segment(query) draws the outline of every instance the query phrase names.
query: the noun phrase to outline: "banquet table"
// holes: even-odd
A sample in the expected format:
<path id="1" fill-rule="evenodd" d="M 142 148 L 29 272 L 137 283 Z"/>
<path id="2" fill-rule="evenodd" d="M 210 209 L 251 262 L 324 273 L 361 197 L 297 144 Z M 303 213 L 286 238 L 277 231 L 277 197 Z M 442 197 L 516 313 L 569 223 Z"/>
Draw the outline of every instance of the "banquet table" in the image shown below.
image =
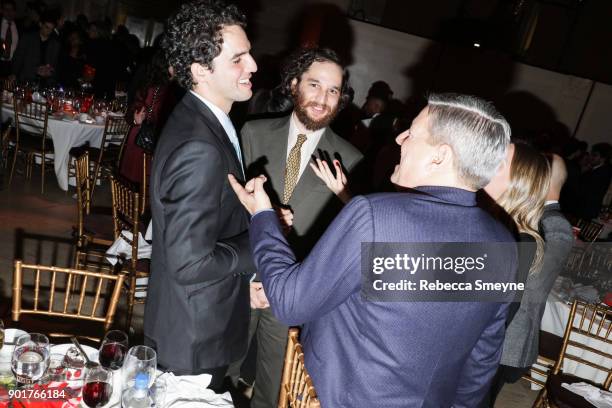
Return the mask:
<path id="1" fill-rule="evenodd" d="M 230 393 L 217 394 L 213 391 L 205 387 L 210 383 L 211 375 L 203 374 L 191 376 L 176 376 L 171 373 L 165 373 L 157 370 L 155 381 L 161 379 L 165 387 L 163 402 L 161 408 L 233 408 L 234 406 Z M 13 406 L 25 408 L 71 408 L 75 407 L 88 408 L 81 400 L 77 393 L 72 398 L 46 400 L 42 399 L 19 399 L 20 403 Z M 102 408 L 121 408 L 121 398 L 126 380 L 122 368 L 113 371 L 112 392 L 109 402 Z M 10 354 L 3 349 L 0 353 L 0 370 L 10 370 Z M 39 389 L 54 390 L 60 390 L 65 388 L 67 383 L 52 383 L 39 386 Z M 96 349 L 83 345 L 85 351 L 92 361 L 98 361 L 98 353 Z M 59 344 L 51 347 L 51 353 L 55 353 L 59 350 L 65 351 L 71 344 Z M 9 406 L 6 399 L 1 398 L 4 394 L 0 393 L 0 407 Z M 77 389 L 79 394 L 81 389 Z"/>
<path id="2" fill-rule="evenodd" d="M 559 337 L 563 337 L 571 308 L 570 297 L 567 290 L 568 284 L 568 277 L 559 276 L 547 300 L 544 314 L 542 318 L 541 326 L 541 330 L 548 332 Z M 605 382 L 605 373 L 597 370 L 584 364 L 580 364 L 571 360 L 565 360 L 563 367 L 563 372 L 600 383 Z M 588 352 L 569 346 L 567 351 L 572 354 L 608 367 L 612 365 L 612 361 L 600 355 Z M 604 343 L 598 340 L 577 335 L 576 339 L 592 348 L 604 351 L 608 353 L 612 353 L 612 345 Z M 572 294 L 580 293 L 581 287 L 574 287 Z M 576 312 L 575 322 L 578 323 L 582 315 Z M 582 290 L 582 292 L 587 293 L 589 288 Z"/>
<path id="3" fill-rule="evenodd" d="M 80 146 L 88 142 L 91 146 L 98 147 L 101 145 L 104 132 L 104 125 L 82 123 L 77 120 L 56 119 L 49 114 L 48 127 L 47 131 L 49 136 L 53 141 L 53 145 L 54 169 L 59 186 L 63 191 L 68 191 L 68 178 L 69 152 L 74 147 Z M 14 113 L 13 108 L 3 107 L 1 111 L 2 117 L 1 116 L 2 123 L 9 118 L 14 119 Z M 23 122 L 28 123 L 25 117 Z"/>

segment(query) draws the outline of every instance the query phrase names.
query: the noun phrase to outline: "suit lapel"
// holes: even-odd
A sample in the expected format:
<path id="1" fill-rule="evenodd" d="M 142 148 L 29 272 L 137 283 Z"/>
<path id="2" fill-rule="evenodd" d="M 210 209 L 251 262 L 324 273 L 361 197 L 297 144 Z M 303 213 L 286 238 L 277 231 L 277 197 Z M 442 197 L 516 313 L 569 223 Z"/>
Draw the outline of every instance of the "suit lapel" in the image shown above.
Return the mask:
<path id="1" fill-rule="evenodd" d="M 206 105 L 190 92 L 187 92 L 184 98 L 186 104 L 199 113 L 203 117 L 204 121 L 207 125 L 224 150 L 227 157 L 231 157 L 236 176 L 244 177 L 244 173 L 236 152 L 225 130 L 215 115 Z"/>
<path id="2" fill-rule="evenodd" d="M 271 180 L 272 187 L 274 191 L 278 192 L 279 200 L 282 196 L 284 189 L 284 182 L 286 162 L 286 157 L 288 141 L 289 123 L 290 115 L 285 120 L 281 122 L 279 127 L 270 131 L 266 136 L 267 138 L 266 143 L 263 144 L 267 149 L 266 155 L 268 159 L 267 167 Z"/>

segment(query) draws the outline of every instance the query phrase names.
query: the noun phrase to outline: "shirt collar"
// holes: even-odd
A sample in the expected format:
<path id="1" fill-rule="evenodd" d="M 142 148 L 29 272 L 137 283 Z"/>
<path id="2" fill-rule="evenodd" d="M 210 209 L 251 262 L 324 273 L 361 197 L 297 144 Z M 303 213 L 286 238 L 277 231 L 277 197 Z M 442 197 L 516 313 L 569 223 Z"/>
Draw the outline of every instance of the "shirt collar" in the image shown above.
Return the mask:
<path id="1" fill-rule="evenodd" d="M 219 121 L 222 126 L 228 135 L 230 137 L 235 130 L 232 123 L 230 118 L 226 113 L 213 103 L 205 98 L 194 91 L 190 90 L 191 93 L 208 107 Z"/>
<path id="2" fill-rule="evenodd" d="M 545 205 L 557 204 L 559 203 L 558 200 L 547 200 L 546 202 L 545 200 Z"/>

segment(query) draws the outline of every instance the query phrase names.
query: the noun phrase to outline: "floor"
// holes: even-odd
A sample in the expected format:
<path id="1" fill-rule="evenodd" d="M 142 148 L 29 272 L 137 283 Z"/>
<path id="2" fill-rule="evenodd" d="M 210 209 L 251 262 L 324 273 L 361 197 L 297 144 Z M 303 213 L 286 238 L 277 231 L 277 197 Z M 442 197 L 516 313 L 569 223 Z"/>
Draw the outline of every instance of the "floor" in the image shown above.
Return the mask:
<path id="1" fill-rule="evenodd" d="M 3 237 L 0 246 L 0 313 L 6 326 L 10 327 L 10 306 L 13 264 L 15 259 L 21 259 L 25 262 L 70 267 L 72 258 L 72 227 L 76 221 L 76 202 L 73 198 L 74 189 L 67 193 L 60 190 L 52 173 L 47 178 L 45 195 L 40 195 L 40 179 L 35 175 L 32 180 L 27 181 L 20 175 L 16 176 L 10 189 L 8 185 L 8 176 L 5 176 L 3 187 L 0 191 L 0 237 Z M 538 392 L 531 391 L 528 382 L 520 381 L 515 384 L 506 386 L 502 391 L 495 408 L 530 408 Z M 96 205 L 110 205 L 110 191 L 107 184 L 96 191 L 95 201 Z M 142 330 L 142 322 L 143 306 L 136 305 L 134 323 L 136 338 Z M 118 318 L 121 318 L 124 308 L 118 310 Z M 238 403 L 237 406 L 246 406 Z"/>

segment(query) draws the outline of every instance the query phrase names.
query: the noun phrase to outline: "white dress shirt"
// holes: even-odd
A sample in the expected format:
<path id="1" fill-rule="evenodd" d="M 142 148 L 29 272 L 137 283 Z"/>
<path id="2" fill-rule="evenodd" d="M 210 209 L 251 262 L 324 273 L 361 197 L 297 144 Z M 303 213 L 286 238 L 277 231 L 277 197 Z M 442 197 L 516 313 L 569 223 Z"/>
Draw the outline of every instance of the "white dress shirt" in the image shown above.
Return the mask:
<path id="1" fill-rule="evenodd" d="M 297 125 L 297 118 L 295 117 L 295 113 L 292 113 L 290 120 L 286 159 L 288 159 L 289 153 L 296 143 L 299 134 L 304 134 L 308 137 L 301 148 L 300 167 L 298 181 L 306 168 L 325 130 L 325 128 L 317 130 L 318 131 L 304 132 L 300 131 Z"/>
<path id="2" fill-rule="evenodd" d="M 225 112 L 208 100 L 192 90 L 190 92 L 194 95 L 200 100 L 210 109 L 221 124 L 227 135 L 236 152 L 240 162 L 240 166 L 242 171 L 242 175 L 244 175 L 244 170 L 242 157 L 241 150 L 239 142 L 236 131 L 230 118 Z"/>
<path id="3" fill-rule="evenodd" d="M 12 59 L 15 51 L 17 47 L 19 38 L 18 33 L 15 22 L 13 20 L 11 23 L 12 38 L 11 41 L 11 46 L 10 59 Z M 3 43 L 5 38 L 9 21 L 4 18 L 3 17 L 0 26 L 0 37 Z M 2 60 L 6 60 L 3 57 Z"/>

